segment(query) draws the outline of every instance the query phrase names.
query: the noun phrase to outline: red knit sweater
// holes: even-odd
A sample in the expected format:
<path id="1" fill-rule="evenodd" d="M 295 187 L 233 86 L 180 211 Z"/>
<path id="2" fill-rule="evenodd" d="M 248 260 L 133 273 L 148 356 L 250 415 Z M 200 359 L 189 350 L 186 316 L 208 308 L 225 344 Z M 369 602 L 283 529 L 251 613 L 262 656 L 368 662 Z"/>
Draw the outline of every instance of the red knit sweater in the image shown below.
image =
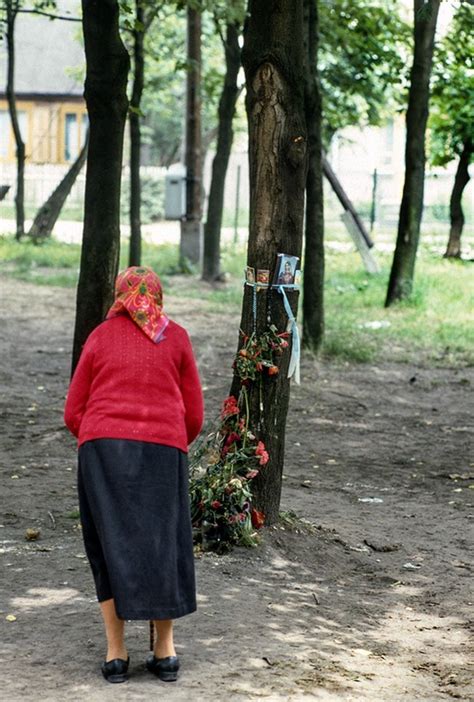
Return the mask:
<path id="1" fill-rule="evenodd" d="M 164 339 L 157 344 L 148 338 L 126 314 L 105 321 L 96 328 L 87 339 L 70 385 L 65 407 L 64 419 L 67 426 L 78 439 L 79 445 L 89 440 L 103 438 L 132 439 L 173 446 L 185 451 L 201 430 L 203 419 L 203 406 L 202 391 L 190 341 L 186 330 L 171 320 L 164 333 Z"/>

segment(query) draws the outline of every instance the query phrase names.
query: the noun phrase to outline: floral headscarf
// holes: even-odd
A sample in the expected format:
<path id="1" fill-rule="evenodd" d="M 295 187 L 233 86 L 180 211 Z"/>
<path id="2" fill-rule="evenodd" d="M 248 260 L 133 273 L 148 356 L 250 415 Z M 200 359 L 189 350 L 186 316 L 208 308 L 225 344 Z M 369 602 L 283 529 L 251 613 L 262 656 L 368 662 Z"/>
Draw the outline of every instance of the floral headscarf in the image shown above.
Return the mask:
<path id="1" fill-rule="evenodd" d="M 106 319 L 117 316 L 125 311 L 147 336 L 156 343 L 162 340 L 164 331 L 169 323 L 168 317 L 163 313 L 162 288 L 160 280 L 156 273 L 149 267 L 138 267 L 134 266 L 126 269 L 117 276 L 115 287 L 115 301 L 107 314 Z"/>

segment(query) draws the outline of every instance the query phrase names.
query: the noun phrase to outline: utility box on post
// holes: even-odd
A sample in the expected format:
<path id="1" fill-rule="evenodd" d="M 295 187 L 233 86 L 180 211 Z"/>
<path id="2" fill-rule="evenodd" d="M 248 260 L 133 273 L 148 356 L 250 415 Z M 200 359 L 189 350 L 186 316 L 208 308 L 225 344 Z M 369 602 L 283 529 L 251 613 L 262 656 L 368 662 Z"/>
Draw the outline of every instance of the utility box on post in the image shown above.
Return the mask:
<path id="1" fill-rule="evenodd" d="M 180 164 L 179 168 L 175 166 L 172 171 L 165 176 L 165 220 L 181 220 L 186 214 L 186 173 L 184 167 Z"/>

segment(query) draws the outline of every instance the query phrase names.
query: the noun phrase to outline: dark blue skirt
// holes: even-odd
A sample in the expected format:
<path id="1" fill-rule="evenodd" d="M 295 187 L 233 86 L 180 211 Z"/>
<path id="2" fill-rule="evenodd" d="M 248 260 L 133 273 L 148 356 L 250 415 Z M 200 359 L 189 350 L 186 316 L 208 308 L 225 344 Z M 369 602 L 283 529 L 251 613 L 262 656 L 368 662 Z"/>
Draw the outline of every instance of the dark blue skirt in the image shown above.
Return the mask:
<path id="1" fill-rule="evenodd" d="M 84 443 L 79 449 L 78 488 L 81 519 L 85 548 L 92 570 L 99 602 L 114 598 L 118 618 L 131 620 L 174 619 L 196 611 L 195 573 L 190 510 L 187 455 L 177 448 L 147 442 L 117 439 L 99 439 Z"/>

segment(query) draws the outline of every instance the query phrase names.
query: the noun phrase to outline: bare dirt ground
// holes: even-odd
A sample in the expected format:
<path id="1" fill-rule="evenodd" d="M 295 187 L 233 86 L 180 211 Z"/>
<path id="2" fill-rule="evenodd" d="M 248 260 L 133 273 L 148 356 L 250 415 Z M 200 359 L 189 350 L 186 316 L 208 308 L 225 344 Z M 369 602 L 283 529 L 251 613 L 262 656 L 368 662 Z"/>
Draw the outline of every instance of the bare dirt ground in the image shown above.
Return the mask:
<path id="1" fill-rule="evenodd" d="M 160 683 L 143 669 L 148 643 L 147 622 L 129 623 L 128 634 L 132 678 L 126 685 L 112 686 L 103 680 L 98 669 L 105 650 L 90 571 L 83 555 L 75 489 L 75 443 L 62 426 L 62 408 L 68 380 L 74 311 L 74 292 L 20 283 L 3 278 L 0 291 L 0 409 L 1 413 L 0 520 L 1 575 L 0 612 L 1 699 L 6 701 L 209 700 L 300 700 L 398 702 L 474 699 L 472 660 L 473 590 L 474 474 L 469 402 L 472 397 L 473 369 L 441 369 L 386 363 L 377 366 L 332 364 L 304 360 L 301 386 L 292 389 L 282 510 L 291 510 L 308 522 L 288 519 L 276 528 L 263 529 L 263 544 L 254 550 L 238 549 L 225 556 L 206 554 L 197 560 L 199 610 L 176 623 L 176 641 L 183 668 L 177 684 Z M 227 391 L 239 320 L 212 314 L 203 301 L 174 299 L 170 290 L 167 300 L 169 314 L 190 329 L 204 382 L 208 416 L 214 416 Z M 25 541 L 26 528 L 40 528 L 39 541 Z"/>

